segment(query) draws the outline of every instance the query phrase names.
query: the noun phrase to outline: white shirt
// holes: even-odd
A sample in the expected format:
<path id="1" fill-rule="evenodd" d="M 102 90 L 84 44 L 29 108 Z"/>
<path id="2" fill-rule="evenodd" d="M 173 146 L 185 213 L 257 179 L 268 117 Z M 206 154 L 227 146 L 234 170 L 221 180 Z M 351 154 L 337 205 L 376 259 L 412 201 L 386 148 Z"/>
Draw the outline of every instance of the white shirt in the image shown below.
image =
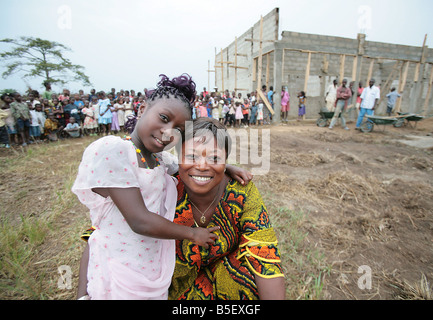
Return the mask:
<path id="1" fill-rule="evenodd" d="M 371 109 L 373 108 L 376 99 L 380 99 L 380 89 L 376 86 L 373 85 L 372 87 L 365 87 L 360 97 L 362 99 L 361 106 L 362 108 Z"/>

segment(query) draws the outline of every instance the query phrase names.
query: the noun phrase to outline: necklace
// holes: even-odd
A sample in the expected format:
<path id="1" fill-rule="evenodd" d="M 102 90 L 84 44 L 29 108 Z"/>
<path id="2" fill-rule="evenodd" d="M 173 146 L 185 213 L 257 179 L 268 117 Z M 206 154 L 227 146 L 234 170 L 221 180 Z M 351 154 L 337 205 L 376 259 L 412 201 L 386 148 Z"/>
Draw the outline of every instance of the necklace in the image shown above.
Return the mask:
<path id="1" fill-rule="evenodd" d="M 130 136 L 124 136 L 124 139 L 131 142 L 135 149 L 138 154 L 140 154 L 141 158 L 142 159 L 140 159 L 142 163 L 146 164 L 146 165 L 149 169 L 148 163 L 147 165 L 146 160 L 142 153 L 140 149 L 136 147 Z M 158 158 L 152 153 L 153 158 L 154 158 L 156 163 L 156 167 L 160 165 Z"/>
<path id="2" fill-rule="evenodd" d="M 219 194 L 219 189 L 218 187 L 218 191 L 215 197 L 211 203 L 203 213 L 195 204 L 194 204 L 190 198 L 189 197 L 189 201 L 201 214 L 200 221 L 202 225 L 204 225 L 206 221 L 205 213 L 206 213 L 215 201 L 217 198 Z M 198 227 L 197 223 L 196 222 L 194 218 L 195 225 Z"/>

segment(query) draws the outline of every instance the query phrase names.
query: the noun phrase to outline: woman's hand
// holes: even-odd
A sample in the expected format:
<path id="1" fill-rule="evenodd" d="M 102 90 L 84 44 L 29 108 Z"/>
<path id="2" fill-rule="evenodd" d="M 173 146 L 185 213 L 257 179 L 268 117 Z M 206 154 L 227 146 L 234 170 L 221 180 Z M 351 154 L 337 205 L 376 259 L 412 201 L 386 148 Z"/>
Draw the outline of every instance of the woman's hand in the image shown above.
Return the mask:
<path id="1" fill-rule="evenodd" d="M 246 185 L 253 179 L 253 175 L 247 170 L 242 168 L 231 165 L 226 165 L 226 172 L 230 177 L 234 179 L 240 183 L 244 186 Z"/>
<path id="2" fill-rule="evenodd" d="M 220 227 L 202 228 L 198 227 L 200 228 L 192 228 L 193 232 L 193 236 L 191 241 L 195 244 L 202 246 L 208 250 L 209 244 L 215 244 L 215 240 L 219 239 L 218 235 L 212 233 L 220 229 Z"/>

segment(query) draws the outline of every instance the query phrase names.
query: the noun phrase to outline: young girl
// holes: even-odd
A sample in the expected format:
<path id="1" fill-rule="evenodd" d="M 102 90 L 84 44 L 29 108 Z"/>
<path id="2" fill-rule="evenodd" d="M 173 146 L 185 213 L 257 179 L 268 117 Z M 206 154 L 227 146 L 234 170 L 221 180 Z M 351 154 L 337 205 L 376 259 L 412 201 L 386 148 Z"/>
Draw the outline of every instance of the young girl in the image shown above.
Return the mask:
<path id="1" fill-rule="evenodd" d="M 83 127 L 87 132 L 90 136 L 96 136 L 95 132 L 94 132 L 98 125 L 97 121 L 95 118 L 95 114 L 94 110 L 91 106 L 87 100 L 82 110 L 82 112 L 85 116 Z"/>
<path id="2" fill-rule="evenodd" d="M 235 102 L 236 106 L 235 116 L 236 122 L 235 126 L 236 128 L 236 123 L 240 129 L 241 126 L 241 123 L 243 120 L 244 119 L 242 111 L 242 104 L 239 102 Z"/>
<path id="3" fill-rule="evenodd" d="M 110 108 L 111 104 L 109 99 L 108 99 L 103 91 L 102 91 L 98 94 L 99 98 L 98 102 L 99 110 L 99 117 L 98 121 L 101 126 L 101 131 L 103 135 L 108 135 L 111 129 L 112 117 L 111 109 Z"/>
<path id="4" fill-rule="evenodd" d="M 299 103 L 298 117 L 298 121 L 303 120 L 304 117 L 306 112 L 306 105 L 305 107 L 306 99 L 305 93 L 306 92 L 302 91 L 298 93 Z"/>
<path id="5" fill-rule="evenodd" d="M 262 100 L 260 98 L 257 108 L 257 124 L 259 125 L 263 125 L 263 121 L 264 117 L 263 113 L 264 105 Z"/>
<path id="6" fill-rule="evenodd" d="M 95 141 L 85 150 L 76 180 L 72 189 L 82 203 L 90 209 L 91 220 L 95 230 L 88 240 L 89 256 L 89 265 L 86 278 L 81 276 L 83 267 L 80 271 L 79 297 L 88 293 L 91 299 L 166 299 L 175 264 L 175 241 L 165 239 L 188 239 L 192 242 L 206 247 L 218 237 L 213 232 L 218 228 L 192 228 L 173 224 L 177 197 L 175 180 L 169 175 L 177 171 L 177 162 L 172 165 L 163 159 L 170 159 L 170 154 L 163 151 L 166 145 L 176 142 L 185 129 L 185 121 L 191 119 L 191 102 L 195 95 L 195 84 L 187 74 L 171 80 L 162 74 L 162 79 L 148 100 L 147 106 L 140 109 L 142 113 L 135 126 L 130 138 L 122 139 L 116 136 L 108 136 Z"/>

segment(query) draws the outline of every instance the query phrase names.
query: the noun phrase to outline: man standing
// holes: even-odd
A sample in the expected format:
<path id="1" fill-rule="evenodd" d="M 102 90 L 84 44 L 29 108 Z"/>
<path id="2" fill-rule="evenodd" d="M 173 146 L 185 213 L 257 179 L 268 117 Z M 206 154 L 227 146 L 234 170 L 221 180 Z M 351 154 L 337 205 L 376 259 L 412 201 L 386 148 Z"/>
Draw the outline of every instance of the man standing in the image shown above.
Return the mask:
<path id="1" fill-rule="evenodd" d="M 335 103 L 337 98 L 336 93 L 337 95 L 337 80 L 335 79 L 334 78 L 333 82 L 328 88 L 325 95 L 326 108 L 328 112 L 333 112 L 335 109 Z"/>
<path id="2" fill-rule="evenodd" d="M 374 85 L 375 81 L 373 78 L 369 82 L 369 86 L 364 89 L 360 97 L 361 99 L 361 106 L 355 129 L 360 131 L 360 126 L 363 120 L 365 114 L 370 115 L 374 115 L 374 111 L 380 98 L 380 89 Z"/>
<path id="3" fill-rule="evenodd" d="M 391 92 L 386 95 L 387 99 L 388 97 L 387 108 L 386 114 L 387 112 L 388 116 L 391 116 L 391 113 L 394 108 L 397 98 L 401 97 L 401 94 L 400 94 L 394 90 L 396 90 L 394 86 L 391 90 Z"/>
<path id="4" fill-rule="evenodd" d="M 329 129 L 332 129 L 336 122 L 341 111 L 341 123 L 342 127 L 346 130 L 350 130 L 349 129 L 346 125 L 345 117 L 346 111 L 348 104 L 349 99 L 353 96 L 352 95 L 351 89 L 346 87 L 347 83 L 347 79 L 343 79 L 342 84 L 337 90 L 336 99 L 337 97 L 336 107 Z"/>

